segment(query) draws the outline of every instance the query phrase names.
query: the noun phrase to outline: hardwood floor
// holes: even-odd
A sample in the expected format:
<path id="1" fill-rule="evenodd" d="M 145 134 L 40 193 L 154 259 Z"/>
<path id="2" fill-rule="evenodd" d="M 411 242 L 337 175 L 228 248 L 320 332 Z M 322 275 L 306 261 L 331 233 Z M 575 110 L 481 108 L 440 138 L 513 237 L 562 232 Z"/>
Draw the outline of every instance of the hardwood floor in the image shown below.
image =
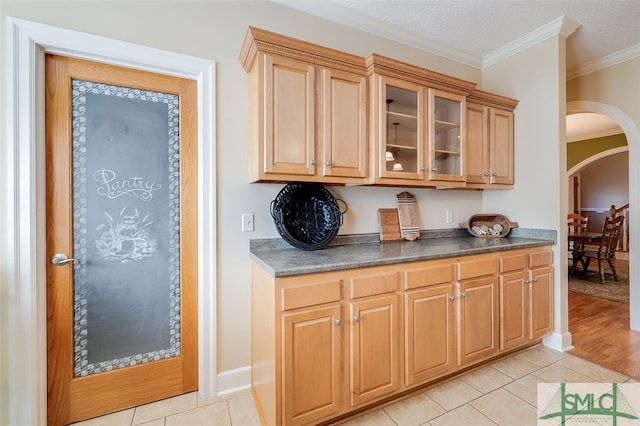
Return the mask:
<path id="1" fill-rule="evenodd" d="M 584 295 L 569 292 L 568 304 L 569 308 L 569 330 L 572 335 L 572 343 L 575 348 L 570 353 L 640 380 L 640 332 L 629 330 L 629 305 Z M 628 271 L 628 261 L 616 259 L 616 269 L 622 271 Z"/>

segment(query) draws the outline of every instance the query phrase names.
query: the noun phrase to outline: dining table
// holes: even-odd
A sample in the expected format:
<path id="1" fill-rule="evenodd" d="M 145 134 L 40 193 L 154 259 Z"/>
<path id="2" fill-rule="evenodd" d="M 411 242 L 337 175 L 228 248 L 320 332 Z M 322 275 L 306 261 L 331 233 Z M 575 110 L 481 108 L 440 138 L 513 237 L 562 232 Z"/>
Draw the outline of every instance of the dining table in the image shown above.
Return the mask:
<path id="1" fill-rule="evenodd" d="M 591 232 L 580 229 L 576 230 L 569 230 L 567 236 L 568 241 L 573 242 L 572 259 L 572 265 L 569 271 L 570 275 L 574 275 L 578 261 L 584 265 L 584 262 L 580 253 L 586 244 L 591 245 L 598 245 L 603 234 L 596 232 Z"/>

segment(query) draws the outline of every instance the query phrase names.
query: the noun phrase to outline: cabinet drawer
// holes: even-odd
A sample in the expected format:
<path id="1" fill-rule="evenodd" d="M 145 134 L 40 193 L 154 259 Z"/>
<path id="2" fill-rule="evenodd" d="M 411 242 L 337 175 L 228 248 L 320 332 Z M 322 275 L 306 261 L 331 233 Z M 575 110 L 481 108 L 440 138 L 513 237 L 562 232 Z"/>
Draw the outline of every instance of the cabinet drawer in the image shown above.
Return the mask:
<path id="1" fill-rule="evenodd" d="M 543 266 L 551 265 L 553 261 L 552 251 L 543 251 L 531 253 L 529 255 L 529 267 L 532 268 Z"/>
<path id="2" fill-rule="evenodd" d="M 420 269 L 405 272 L 405 289 L 409 290 L 410 289 L 428 286 L 438 284 L 448 283 L 454 281 L 453 266 L 450 262 L 449 264 L 427 267 Z"/>
<path id="3" fill-rule="evenodd" d="M 282 310 L 287 310 L 333 302 L 340 301 L 341 297 L 341 280 L 331 281 L 281 288 L 281 302 Z"/>
<path id="4" fill-rule="evenodd" d="M 501 257 L 499 261 L 500 269 L 500 273 L 504 273 L 518 270 L 527 269 L 527 255 L 523 253 L 516 255 L 508 255 Z"/>
<path id="5" fill-rule="evenodd" d="M 462 259 L 458 262 L 457 269 L 457 276 L 458 280 L 463 280 L 478 277 L 489 275 L 493 275 L 497 273 L 497 263 L 495 258 L 493 256 L 489 257 Z"/>
<path id="6" fill-rule="evenodd" d="M 398 289 L 399 277 L 399 273 L 394 272 L 387 274 L 353 278 L 350 280 L 351 294 L 351 298 L 353 299 L 392 292 L 396 291 Z"/>

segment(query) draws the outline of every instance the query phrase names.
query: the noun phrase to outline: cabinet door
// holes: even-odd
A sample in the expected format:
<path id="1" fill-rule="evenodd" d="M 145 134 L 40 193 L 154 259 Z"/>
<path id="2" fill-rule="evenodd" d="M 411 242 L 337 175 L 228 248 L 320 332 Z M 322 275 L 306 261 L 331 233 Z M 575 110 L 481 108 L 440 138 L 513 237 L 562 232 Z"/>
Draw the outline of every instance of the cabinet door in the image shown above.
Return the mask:
<path id="1" fill-rule="evenodd" d="M 336 412 L 341 408 L 340 393 L 340 355 L 341 351 L 340 338 L 341 333 L 340 316 L 340 304 L 327 307 L 311 309 L 284 314 L 282 318 L 284 350 L 282 360 L 282 366 L 284 382 L 281 395 L 283 402 L 284 424 L 291 425 L 307 424 Z"/>
<path id="2" fill-rule="evenodd" d="M 498 349 L 498 291 L 497 276 L 487 276 L 480 278 L 467 280 L 459 283 L 458 336 L 458 365 L 462 365 L 486 358 L 496 353 Z"/>
<path id="3" fill-rule="evenodd" d="M 490 164 L 490 183 L 495 184 L 514 184 L 514 170 L 513 161 L 514 151 L 513 132 L 513 114 L 512 112 L 491 108 L 490 111 L 489 128 L 490 138 Z"/>
<path id="4" fill-rule="evenodd" d="M 467 132 L 467 146 L 466 157 L 467 161 L 466 180 L 469 183 L 476 183 L 483 184 L 489 182 L 489 143 L 488 120 L 488 107 L 471 103 L 467 103 L 467 120 L 466 124 Z"/>
<path id="5" fill-rule="evenodd" d="M 521 345 L 527 342 L 529 338 L 529 334 L 528 327 L 529 323 L 528 290 L 528 274 L 526 270 L 505 274 L 500 276 L 500 350 L 507 350 Z"/>
<path id="6" fill-rule="evenodd" d="M 264 132 L 264 165 L 265 173 L 300 175 L 313 175 L 315 171 L 315 93 L 314 89 L 315 81 L 315 67 L 303 63 L 273 56 L 265 56 L 264 73 L 265 71 L 262 109 L 263 108 L 264 122 L 259 124 L 260 130 Z"/>
<path id="7" fill-rule="evenodd" d="M 367 178 L 367 81 L 365 77 L 327 69 L 322 69 L 322 120 L 321 127 L 322 153 L 321 168 L 323 176 L 335 176 L 340 177 Z"/>
<path id="8" fill-rule="evenodd" d="M 455 366 L 454 342 L 455 320 L 454 285 L 449 283 L 406 292 L 405 297 L 405 385 L 410 386 L 443 375 L 453 370 Z"/>
<path id="9" fill-rule="evenodd" d="M 553 325 L 553 267 L 547 267 L 532 269 L 530 272 L 529 298 L 530 302 L 530 332 L 529 339 L 535 339 L 541 337 L 552 331 Z"/>
<path id="10" fill-rule="evenodd" d="M 399 388 L 399 341 L 400 335 L 398 295 L 393 294 L 355 301 L 350 304 L 351 322 L 350 365 L 350 393 L 352 406 L 364 403 L 380 396 L 393 392 Z"/>
<path id="11" fill-rule="evenodd" d="M 424 155 L 425 140 L 425 89 L 419 85 L 392 78 L 377 76 L 374 85 L 375 118 L 374 122 L 376 159 L 377 178 L 396 180 L 400 179 L 424 180 Z"/>
<path id="12" fill-rule="evenodd" d="M 465 96 L 453 94 L 429 88 L 429 124 L 428 156 L 429 180 L 458 181 L 465 181 L 466 175 L 464 156 L 465 141 L 466 105 Z"/>

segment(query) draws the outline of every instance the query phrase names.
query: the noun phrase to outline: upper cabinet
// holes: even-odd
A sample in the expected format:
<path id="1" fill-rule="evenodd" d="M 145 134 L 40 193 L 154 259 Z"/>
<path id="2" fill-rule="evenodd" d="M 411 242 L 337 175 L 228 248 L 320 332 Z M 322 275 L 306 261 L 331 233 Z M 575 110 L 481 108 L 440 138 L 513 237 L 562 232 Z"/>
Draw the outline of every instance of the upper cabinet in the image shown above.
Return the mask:
<path id="1" fill-rule="evenodd" d="M 250 181 L 313 181 L 327 183 L 366 183 L 368 138 L 367 127 L 367 83 L 365 63 L 362 58 L 285 37 L 255 28 L 249 27 L 240 59 L 249 76 L 249 157 Z"/>
<path id="2" fill-rule="evenodd" d="M 464 187 L 466 176 L 465 149 L 466 95 L 472 91 L 475 84 L 381 56 L 373 53 L 367 59 L 367 67 L 371 89 L 371 183 L 429 187 L 442 186 Z"/>
<path id="3" fill-rule="evenodd" d="M 429 89 L 429 96 L 429 167 L 429 180 L 462 182 L 466 179 L 464 156 L 465 158 L 465 119 L 466 103 L 464 95 L 448 93 L 440 90 Z"/>
<path id="4" fill-rule="evenodd" d="M 517 101 L 474 89 L 476 84 L 382 56 L 374 53 L 364 58 L 273 33 L 249 26 L 239 59 L 249 76 L 249 173 L 251 182 L 313 181 L 318 183 L 486 189 L 513 188 L 513 114 Z"/>
<path id="5" fill-rule="evenodd" d="M 467 187 L 483 189 L 509 189 L 513 187 L 514 181 L 514 116 L 513 112 L 518 103 L 518 101 L 478 90 L 474 90 L 467 98 L 466 114 L 467 122 Z"/>

